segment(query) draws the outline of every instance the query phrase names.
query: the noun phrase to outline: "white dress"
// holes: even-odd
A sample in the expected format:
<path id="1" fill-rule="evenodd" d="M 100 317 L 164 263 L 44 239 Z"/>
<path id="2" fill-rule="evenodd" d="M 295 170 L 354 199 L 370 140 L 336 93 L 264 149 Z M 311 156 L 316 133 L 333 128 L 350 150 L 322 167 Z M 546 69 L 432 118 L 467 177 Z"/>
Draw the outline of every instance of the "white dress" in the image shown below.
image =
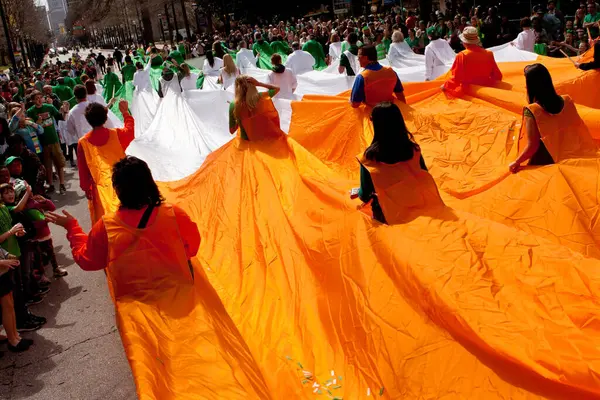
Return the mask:
<path id="1" fill-rule="evenodd" d="M 452 49 L 446 40 L 442 39 L 437 39 L 430 42 L 425 49 L 425 80 L 432 80 L 446 73 L 448 69 L 447 67 L 451 67 L 456 57 L 456 53 Z"/>
<path id="2" fill-rule="evenodd" d="M 186 91 L 193 90 L 197 89 L 196 85 L 198 78 L 198 74 L 196 73 L 190 73 L 190 75 L 186 77 L 184 77 L 181 81 L 181 87 L 184 92 Z"/>
<path id="3" fill-rule="evenodd" d="M 221 90 L 222 88 L 221 84 L 218 83 L 219 76 L 224 63 L 222 59 L 215 57 L 213 66 L 211 67 L 207 60 L 204 61 L 203 67 L 204 81 L 203 85 L 202 90 Z"/>
<path id="4" fill-rule="evenodd" d="M 256 58 L 254 55 L 252 50 L 243 48 L 238 51 L 236 58 L 236 66 L 241 73 L 246 73 L 246 70 L 250 68 L 256 68 Z"/>
<path id="5" fill-rule="evenodd" d="M 144 70 L 138 70 L 134 75 L 133 82 L 132 82 L 135 87 L 133 94 L 132 104 L 130 107 L 132 114 L 135 120 L 135 136 L 137 137 L 141 136 L 145 132 L 152 122 L 156 113 L 160 99 L 157 92 L 152 87 L 150 79 L 150 61 Z"/>
<path id="6" fill-rule="evenodd" d="M 94 94 L 88 94 L 87 97 L 88 102 L 91 103 L 95 102 L 100 104 L 104 106 L 107 106 L 107 104 L 103 96 L 99 94 L 97 92 Z"/>
<path id="7" fill-rule="evenodd" d="M 341 51 L 342 43 L 340 42 L 334 42 L 336 43 L 331 43 L 329 47 L 330 65 L 332 65 L 336 63 L 339 63 L 339 60 L 341 56 Z"/>
<path id="8" fill-rule="evenodd" d="M 297 87 L 298 83 L 295 74 L 291 70 L 286 68 L 282 73 L 277 73 L 273 71 L 269 73 L 268 78 L 268 83 L 279 87 L 280 89 L 279 93 L 274 98 L 287 99 L 297 99 L 294 95 L 294 91 Z"/>
<path id="9" fill-rule="evenodd" d="M 239 70 L 236 69 L 235 73 L 234 74 L 230 74 L 224 71 L 222 67 L 221 72 L 222 84 L 223 90 L 226 90 L 234 85 L 236 79 L 240 74 Z"/>
<path id="10" fill-rule="evenodd" d="M 425 62 L 425 58 L 424 55 L 420 55 L 415 53 L 405 41 L 400 42 L 391 43 L 387 58 L 389 62 L 390 66 L 397 68 L 403 68 L 410 67 L 423 66 Z"/>
<path id="11" fill-rule="evenodd" d="M 291 69 L 294 74 L 299 75 L 313 70 L 313 67 L 315 63 L 314 57 L 309 53 L 305 51 L 301 50 L 296 50 L 291 54 L 289 55 L 285 64 L 285 67 Z"/>
<path id="12" fill-rule="evenodd" d="M 149 164 L 156 180 L 167 180 L 174 176 L 185 176 L 196 171 L 209 153 L 220 147 L 232 138 L 227 129 L 221 129 L 222 125 L 226 126 L 228 115 L 229 102 L 233 101 L 233 94 L 222 90 L 210 92 L 195 90 L 189 90 L 183 94 L 177 74 L 169 81 L 159 79 L 163 95 L 157 109 L 155 116 L 147 129 L 131 143 L 127 150 L 127 154 L 134 155 L 143 159 Z"/>

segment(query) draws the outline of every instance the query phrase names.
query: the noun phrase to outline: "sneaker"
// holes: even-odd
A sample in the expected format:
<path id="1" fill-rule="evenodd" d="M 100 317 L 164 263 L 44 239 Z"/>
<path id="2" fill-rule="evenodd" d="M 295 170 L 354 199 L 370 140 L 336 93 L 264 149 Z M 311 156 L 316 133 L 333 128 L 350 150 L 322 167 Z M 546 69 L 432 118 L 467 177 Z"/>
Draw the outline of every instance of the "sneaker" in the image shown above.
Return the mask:
<path id="1" fill-rule="evenodd" d="M 50 290 L 50 288 L 48 287 L 42 287 L 35 293 L 34 294 L 34 295 L 43 296 L 47 294 Z"/>
<path id="2" fill-rule="evenodd" d="M 70 164 L 71 168 L 76 169 L 77 169 L 77 164 L 73 161 L 71 161 Z"/>
<path id="3" fill-rule="evenodd" d="M 31 319 L 27 319 L 26 321 L 21 324 L 17 324 L 17 331 L 20 332 L 28 332 L 35 331 L 41 328 L 42 324 L 36 322 Z"/>
<path id="4" fill-rule="evenodd" d="M 9 343 L 8 346 L 9 351 L 17 353 L 22 352 L 23 352 L 29 349 L 30 345 L 28 345 L 22 338 L 16 346 L 14 346 Z"/>
<path id="5" fill-rule="evenodd" d="M 54 180 L 58 180 L 58 174 L 55 172 L 54 171 L 52 175 Z"/>
<path id="6" fill-rule="evenodd" d="M 62 267 L 57 267 L 54 271 L 54 277 L 57 278 L 66 276 L 68 273 L 66 269 Z"/>
<path id="7" fill-rule="evenodd" d="M 34 295 L 33 297 L 29 299 L 26 303 L 27 306 L 29 306 L 41 303 L 43 301 L 43 297 L 39 295 Z"/>
<path id="8" fill-rule="evenodd" d="M 66 188 L 64 184 L 61 184 L 59 189 L 60 195 L 65 195 L 66 193 Z"/>
<path id="9" fill-rule="evenodd" d="M 30 312 L 28 312 L 28 320 L 30 320 L 36 323 L 40 324 L 40 326 L 46 324 L 47 320 L 45 317 L 38 316 L 33 314 Z"/>
<path id="10" fill-rule="evenodd" d="M 21 338 L 21 341 L 25 343 L 25 345 L 29 346 L 33 345 L 34 341 L 31 339 Z"/>
<path id="11" fill-rule="evenodd" d="M 46 190 L 46 194 L 49 195 L 55 192 L 55 188 L 54 185 L 50 185 Z"/>

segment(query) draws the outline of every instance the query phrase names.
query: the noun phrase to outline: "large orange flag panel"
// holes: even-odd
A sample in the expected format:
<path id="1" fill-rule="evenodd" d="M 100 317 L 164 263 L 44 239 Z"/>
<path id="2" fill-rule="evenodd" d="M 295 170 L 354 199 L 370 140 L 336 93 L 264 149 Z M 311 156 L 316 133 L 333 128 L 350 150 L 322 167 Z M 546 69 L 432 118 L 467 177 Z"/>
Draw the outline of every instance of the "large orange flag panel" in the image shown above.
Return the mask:
<path id="1" fill-rule="evenodd" d="M 408 126 L 419 143 L 430 174 L 411 167 L 402 188 L 382 171 L 374 170 L 374 184 L 389 188 L 381 202 L 386 214 L 394 216 L 394 225 L 381 225 L 348 196 L 348 190 L 359 185 L 359 164 L 356 158 L 369 144 L 373 135 L 366 108 L 352 109 L 346 96 L 329 97 L 311 96 L 292 104 L 293 113 L 289 136 L 249 142 L 237 138 L 210 154 L 201 168 L 184 180 L 159 184 L 166 200 L 184 208 L 198 225 L 203 242 L 192 264 L 193 278 L 181 254 L 168 255 L 141 242 L 114 252 L 125 256 L 109 271 L 121 335 L 141 399 L 444 399 L 523 399 L 546 398 L 577 399 L 600 398 L 600 229 L 597 224 L 600 171 L 596 149 L 600 111 L 578 82 L 598 83 L 597 73 L 579 73 L 563 61 L 545 60 L 551 71 L 561 74 L 558 87 L 573 98 L 567 117 L 582 116 L 569 132 L 566 125 L 556 130 L 579 138 L 568 142 L 552 135 L 552 122 L 540 121 L 540 134 L 558 163 L 544 167 L 527 167 L 515 175 L 507 174 L 508 164 L 517 157 L 522 130 L 521 109 L 526 105 L 522 65 L 501 65 L 507 81 L 495 88 L 470 88 L 462 99 L 454 99 L 439 91 L 439 81 L 405 86 L 410 105 L 400 105 Z M 98 184 L 106 211 L 116 209 L 109 182 Z M 407 181 L 429 197 L 401 197 Z M 113 235 L 139 235 L 111 219 Z M 163 271 L 129 274 L 126 268 L 143 269 L 151 265 Z M 172 226 L 155 227 L 168 236 Z"/>

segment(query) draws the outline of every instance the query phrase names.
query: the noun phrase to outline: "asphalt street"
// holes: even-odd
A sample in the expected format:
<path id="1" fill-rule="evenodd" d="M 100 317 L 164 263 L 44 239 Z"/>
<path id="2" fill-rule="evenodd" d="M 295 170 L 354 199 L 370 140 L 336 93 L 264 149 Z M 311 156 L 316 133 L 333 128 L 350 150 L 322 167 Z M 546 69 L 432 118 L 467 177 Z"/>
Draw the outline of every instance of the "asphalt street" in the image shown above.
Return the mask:
<path id="1" fill-rule="evenodd" d="M 53 225 L 52 230 L 55 249 L 59 264 L 67 268 L 69 276 L 53 281 L 50 291 L 42 303 L 31 307 L 33 313 L 47 318 L 47 324 L 38 331 L 22 335 L 35 341 L 34 345 L 25 353 L 15 354 L 8 352 L 5 345 L 0 345 L 0 351 L 5 354 L 0 360 L 0 400 L 11 399 L 51 400 L 82 399 L 124 400 L 137 399 L 132 376 L 116 326 L 114 308 L 109 296 L 104 272 L 85 272 L 74 263 L 64 229 Z M 90 230 L 90 220 L 86 199 L 79 187 L 77 170 L 66 167 L 67 194 L 63 196 L 55 194 L 52 199 L 59 210 L 68 210 L 79 220 L 84 230 Z"/>

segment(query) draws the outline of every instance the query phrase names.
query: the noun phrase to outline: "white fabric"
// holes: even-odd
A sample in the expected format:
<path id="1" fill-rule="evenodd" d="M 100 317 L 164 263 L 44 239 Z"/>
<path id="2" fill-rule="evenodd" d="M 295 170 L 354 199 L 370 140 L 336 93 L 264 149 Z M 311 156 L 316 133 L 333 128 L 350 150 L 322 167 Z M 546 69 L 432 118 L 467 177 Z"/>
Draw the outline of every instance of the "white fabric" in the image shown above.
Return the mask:
<path id="1" fill-rule="evenodd" d="M 360 63 L 358 57 L 350 52 L 351 51 L 347 50 L 343 53 L 347 58 L 352 69 L 355 75 L 358 75 L 361 69 Z"/>
<path id="2" fill-rule="evenodd" d="M 298 83 L 295 75 L 290 69 L 286 68 L 282 73 L 277 73 L 273 71 L 268 75 L 268 83 L 280 87 L 280 92 L 274 97 L 285 99 L 295 99 L 294 92 L 297 87 Z"/>
<path id="3" fill-rule="evenodd" d="M 76 144 L 79 140 L 79 139 L 92 130 L 92 128 L 85 118 L 85 109 L 90 103 L 89 99 L 75 105 L 69 112 L 66 123 L 66 128 L 63 133 L 64 142 L 68 145 Z M 107 128 L 114 128 L 123 127 L 123 123 L 118 118 L 112 111 L 108 110 L 108 117 L 107 122 L 103 125 Z"/>
<path id="4" fill-rule="evenodd" d="M 180 82 L 181 83 L 181 87 L 183 91 L 191 90 L 195 90 L 198 78 L 198 74 L 191 72 L 189 76 L 182 78 Z"/>
<path id="5" fill-rule="evenodd" d="M 456 53 L 452 49 L 446 40 L 442 39 L 437 39 L 430 42 L 425 49 L 425 80 L 432 80 L 442 75 L 446 72 L 444 67 L 447 66 L 451 67 L 456 57 Z"/>
<path id="6" fill-rule="evenodd" d="M 102 96 L 103 92 L 103 88 L 104 89 L 101 84 L 95 83 L 96 90 L 96 94 Z"/>
<path id="7" fill-rule="evenodd" d="M 245 73 L 248 68 L 256 68 L 256 58 L 253 53 L 253 51 L 245 48 L 241 48 L 238 52 L 236 56 L 236 66 L 241 73 Z"/>
<path id="8" fill-rule="evenodd" d="M 236 79 L 239 75 L 240 74 L 238 69 L 237 68 L 234 74 L 230 74 L 224 71 L 224 69 L 221 69 L 221 73 L 222 85 L 223 89 L 226 90 L 234 85 Z"/>
<path id="9" fill-rule="evenodd" d="M 285 67 L 291 69 L 294 74 L 299 75 L 313 70 L 313 65 L 315 64 L 315 60 L 313 56 L 309 53 L 305 51 L 301 50 L 296 50 L 291 54 L 289 55 L 285 64 Z"/>
<path id="10" fill-rule="evenodd" d="M 405 41 L 400 42 L 391 44 L 387 57 L 390 66 L 397 68 L 401 68 L 419 66 L 423 65 L 425 59 L 425 55 L 416 54 Z"/>
<path id="11" fill-rule="evenodd" d="M 215 57 L 214 60 L 214 65 L 211 67 L 207 59 L 204 60 L 203 69 L 202 69 L 205 76 L 219 76 L 221 68 L 223 67 L 223 61 L 221 58 Z"/>
<path id="12" fill-rule="evenodd" d="M 215 90 L 186 90 L 182 95 L 179 90 L 176 77 L 172 82 L 174 88 L 168 83 L 162 82 L 165 96 L 161 101 L 156 113 L 137 111 L 141 101 L 150 102 L 152 90 L 141 96 L 134 93 L 132 112 L 136 121 L 136 138 L 128 148 L 127 153 L 144 159 L 149 165 L 156 179 L 162 181 L 169 181 L 181 179 L 197 171 L 209 153 L 233 138 L 229 133 L 228 118 L 229 103 L 234 99 L 234 86 L 225 89 L 217 83 L 218 75 L 205 77 L 205 87 L 214 86 Z M 351 89 L 356 77 L 338 73 L 339 62 L 331 65 L 327 70 L 331 69 L 333 73 L 325 73 L 321 71 L 311 71 L 297 76 L 297 87 L 293 98 L 299 98 L 307 94 L 335 95 Z M 405 52 L 401 54 L 414 65 L 394 69 L 403 82 L 425 81 L 425 56 Z M 530 61 L 537 59 L 536 54 L 520 50 L 508 44 L 489 49 L 493 52 L 497 62 Z M 281 129 L 288 132 L 292 115 L 291 100 L 276 97 L 273 101 L 280 115 Z M 267 82 L 270 71 L 250 67 L 244 72 L 262 82 Z M 149 126 L 139 134 L 137 127 L 144 124 Z M 381 65 L 391 65 L 387 60 L 381 60 Z M 444 71 L 448 69 L 448 65 L 441 67 Z"/>
<path id="13" fill-rule="evenodd" d="M 330 43 L 329 48 L 330 64 L 334 64 L 335 62 L 339 62 L 339 60 L 341 56 L 342 50 L 341 52 L 342 43 L 340 42 L 333 42 L 335 43 Z"/>
<path id="14" fill-rule="evenodd" d="M 137 89 L 144 90 L 149 89 L 152 87 L 150 79 L 150 74 L 149 70 L 146 68 L 142 70 L 137 70 L 134 74 L 133 80 L 133 84 Z"/>
<path id="15" fill-rule="evenodd" d="M 531 29 L 525 29 L 519 33 L 517 37 L 513 42 L 517 49 L 534 53 L 535 40 L 536 40 L 534 31 Z"/>

